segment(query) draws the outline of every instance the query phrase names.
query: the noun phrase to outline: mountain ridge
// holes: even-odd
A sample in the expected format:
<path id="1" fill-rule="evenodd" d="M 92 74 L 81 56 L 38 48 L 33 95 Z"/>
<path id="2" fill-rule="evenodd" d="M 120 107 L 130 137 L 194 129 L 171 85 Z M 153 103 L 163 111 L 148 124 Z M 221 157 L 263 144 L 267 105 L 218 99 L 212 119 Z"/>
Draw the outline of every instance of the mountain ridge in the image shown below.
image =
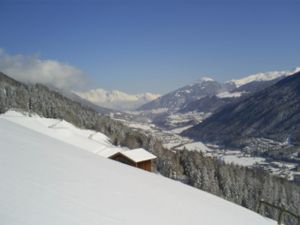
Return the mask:
<path id="1" fill-rule="evenodd" d="M 300 71 L 300 67 L 297 67 L 291 70 L 277 71 L 275 71 L 263 72 L 249 75 L 239 79 L 235 79 L 225 82 L 230 84 L 231 83 L 233 84 L 238 88 L 247 84 L 252 83 L 250 82 L 269 81 L 274 80 L 280 78 L 286 77 L 296 73 Z"/>
<path id="2" fill-rule="evenodd" d="M 259 138 L 257 137 L 274 139 L 278 141 L 284 141 L 290 136 L 292 143 L 299 145 L 300 135 L 300 72 L 297 73 L 281 80 L 275 84 L 246 98 L 242 101 L 228 105 L 201 123 L 183 132 L 183 134 L 194 138 L 203 140 L 207 142 L 211 142 L 221 144 L 232 145 L 237 147 L 243 145 L 250 137 Z"/>
<path id="3" fill-rule="evenodd" d="M 138 110 L 150 110 L 162 108 L 166 108 L 170 111 L 175 111 L 179 109 L 183 105 L 206 96 L 214 95 L 222 91 L 223 87 L 220 83 L 210 78 L 204 78 L 204 79 L 189 85 L 183 87 L 166 94 L 138 108 Z"/>
<path id="4" fill-rule="evenodd" d="M 187 105 L 191 104 L 194 105 L 193 110 L 198 101 L 201 102 L 201 98 L 206 97 L 210 98 L 214 95 L 218 95 L 224 92 L 232 93 L 239 92 L 243 95 L 251 94 L 264 89 L 269 86 L 273 85 L 278 81 L 282 79 L 295 73 L 300 71 L 300 67 L 295 67 L 297 68 L 291 70 L 277 71 L 273 71 L 265 72 L 249 75 L 239 79 L 227 81 L 223 83 L 221 83 L 209 77 L 203 77 L 189 85 L 183 87 L 170 92 L 162 96 L 155 100 L 145 104 L 137 109 L 141 111 L 146 110 L 150 110 L 162 108 L 166 108 L 170 111 L 182 110 L 182 107 L 185 107 L 184 111 L 187 111 Z M 200 84 L 210 83 L 208 82 L 213 82 L 220 87 L 216 88 L 208 85 L 207 89 L 211 88 L 211 90 L 207 90 L 207 92 L 202 92 L 201 94 L 201 89 L 206 89 Z M 185 91 L 187 91 L 183 97 L 179 95 Z M 194 109 L 197 111 L 201 111 L 201 109 Z M 190 88 L 194 91 L 189 92 Z"/>

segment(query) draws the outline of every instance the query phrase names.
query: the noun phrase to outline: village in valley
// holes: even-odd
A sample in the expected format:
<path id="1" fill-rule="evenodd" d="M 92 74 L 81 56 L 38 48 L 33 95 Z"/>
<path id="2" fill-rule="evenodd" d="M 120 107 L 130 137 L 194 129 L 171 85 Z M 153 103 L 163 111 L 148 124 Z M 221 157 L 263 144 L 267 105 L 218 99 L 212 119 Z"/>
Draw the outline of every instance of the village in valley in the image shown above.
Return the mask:
<path id="1" fill-rule="evenodd" d="M 259 156 L 253 156 L 251 146 L 249 146 L 245 149 L 225 149 L 220 146 L 212 144 L 205 144 L 199 141 L 193 140 L 187 137 L 183 137 L 180 133 L 192 126 L 184 124 L 187 122 L 199 123 L 209 115 L 201 113 L 176 114 L 171 116 L 169 122 L 173 126 L 169 129 L 165 129 L 157 126 L 148 118 L 144 116 L 144 112 L 141 117 L 139 112 L 127 112 L 126 114 L 122 113 L 111 113 L 110 117 L 115 120 L 119 121 L 132 128 L 149 135 L 153 135 L 161 140 L 164 147 L 172 151 L 179 151 L 185 149 L 191 151 L 197 151 L 202 153 L 207 156 L 215 157 L 229 164 L 233 164 L 253 168 L 260 168 L 273 174 L 280 177 L 297 182 L 300 182 L 300 172 L 299 163 L 276 160 Z M 287 146 L 289 142 L 282 143 L 266 139 L 260 139 L 259 142 L 260 149 L 266 149 Z M 292 155 L 293 158 L 300 161 L 300 156 L 296 155 Z M 257 142 L 253 149 L 257 150 Z"/>

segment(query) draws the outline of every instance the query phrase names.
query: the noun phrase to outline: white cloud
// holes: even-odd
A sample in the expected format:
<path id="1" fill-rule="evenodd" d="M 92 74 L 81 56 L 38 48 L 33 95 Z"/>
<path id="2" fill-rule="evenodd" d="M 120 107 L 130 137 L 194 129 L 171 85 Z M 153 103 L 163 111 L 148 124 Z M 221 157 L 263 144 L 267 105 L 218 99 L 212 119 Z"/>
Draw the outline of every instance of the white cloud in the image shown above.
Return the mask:
<path id="1" fill-rule="evenodd" d="M 103 89 L 89 90 L 88 87 L 88 78 L 84 72 L 74 66 L 54 60 L 41 59 L 37 54 L 29 55 L 18 54 L 16 55 L 9 54 L 0 48 L 0 71 L 17 80 L 27 83 L 40 83 L 54 86 L 61 89 L 72 91 L 81 97 L 86 99 L 98 105 L 116 109 L 126 110 L 135 108 L 160 96 L 157 94 L 145 93 L 134 95 L 128 94 L 117 90 L 111 91 L 107 91 Z M 82 92 L 83 89 L 88 89 L 88 91 Z"/>
<path id="2" fill-rule="evenodd" d="M 70 65 L 53 60 L 47 60 L 41 59 L 36 55 L 11 55 L 7 53 L 2 49 L 0 49 L 0 71 L 22 82 L 37 83 L 50 84 L 56 87 L 69 90 L 73 89 L 77 89 L 83 87 L 87 83 L 86 80 L 87 80 L 84 72 L 77 68 Z"/>

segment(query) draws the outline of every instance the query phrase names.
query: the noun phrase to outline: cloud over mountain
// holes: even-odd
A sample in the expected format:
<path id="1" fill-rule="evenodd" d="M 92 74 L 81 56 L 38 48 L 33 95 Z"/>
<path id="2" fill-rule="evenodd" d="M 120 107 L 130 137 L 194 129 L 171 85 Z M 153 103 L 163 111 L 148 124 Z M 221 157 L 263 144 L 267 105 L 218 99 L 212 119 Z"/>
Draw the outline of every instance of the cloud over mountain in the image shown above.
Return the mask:
<path id="1" fill-rule="evenodd" d="M 75 89 L 79 88 L 83 86 L 87 83 L 87 78 L 83 71 L 71 65 L 54 60 L 42 59 L 36 55 L 21 55 L 23 54 L 12 55 L 7 53 L 2 49 L 0 49 L 0 71 L 1 71 L 18 80 L 23 82 L 32 83 L 38 83 L 49 84 L 54 86 L 58 88 L 67 89 Z"/>

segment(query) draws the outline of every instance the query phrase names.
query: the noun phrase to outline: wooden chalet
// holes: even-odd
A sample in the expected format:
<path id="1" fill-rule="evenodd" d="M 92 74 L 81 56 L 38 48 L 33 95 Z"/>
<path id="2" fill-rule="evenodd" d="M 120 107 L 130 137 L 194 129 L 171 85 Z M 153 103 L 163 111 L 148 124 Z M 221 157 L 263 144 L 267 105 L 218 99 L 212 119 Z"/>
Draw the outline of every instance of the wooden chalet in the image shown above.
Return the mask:
<path id="1" fill-rule="evenodd" d="M 135 167 L 151 172 L 152 170 L 152 161 L 157 157 L 144 149 L 140 148 L 138 149 L 131 150 L 125 151 L 121 151 L 109 156 L 109 158 L 128 165 Z"/>

